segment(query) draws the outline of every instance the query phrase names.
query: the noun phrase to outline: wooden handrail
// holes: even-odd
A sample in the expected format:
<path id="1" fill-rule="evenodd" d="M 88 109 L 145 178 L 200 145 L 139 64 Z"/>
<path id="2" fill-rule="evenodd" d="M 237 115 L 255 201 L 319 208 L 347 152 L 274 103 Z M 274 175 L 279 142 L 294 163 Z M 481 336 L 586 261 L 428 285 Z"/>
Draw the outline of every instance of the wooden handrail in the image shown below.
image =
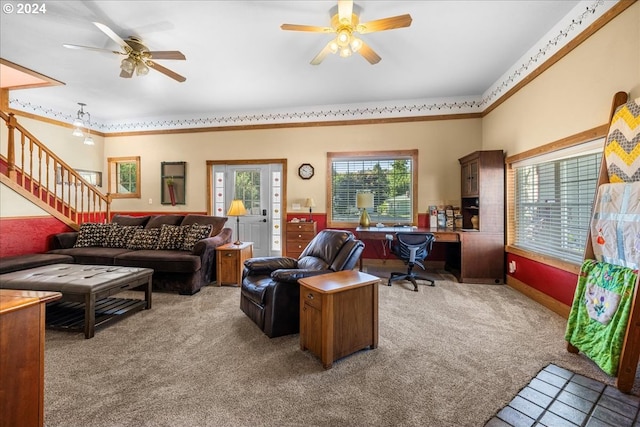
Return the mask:
<path id="1" fill-rule="evenodd" d="M 1 155 L 7 166 L 5 174 L 20 190 L 28 193 L 31 201 L 37 200 L 38 205 L 59 218 L 61 214 L 68 225 L 76 229 L 84 222 L 102 222 L 109 221 L 110 215 L 110 198 L 98 191 L 96 187 L 84 179 L 71 167 L 19 123 L 13 113 L 6 113 L 0 110 L 0 116 L 6 124 L 8 133 L 6 157 Z"/>

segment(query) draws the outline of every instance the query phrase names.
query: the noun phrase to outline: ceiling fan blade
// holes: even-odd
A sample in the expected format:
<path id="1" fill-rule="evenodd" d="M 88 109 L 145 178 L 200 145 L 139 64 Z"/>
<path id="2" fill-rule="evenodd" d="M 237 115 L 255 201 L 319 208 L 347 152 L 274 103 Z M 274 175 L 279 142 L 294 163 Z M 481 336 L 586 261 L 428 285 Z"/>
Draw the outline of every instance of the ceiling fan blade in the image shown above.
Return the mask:
<path id="1" fill-rule="evenodd" d="M 338 12 L 339 22 L 346 20 L 350 25 L 353 11 L 353 0 L 338 0 Z"/>
<path id="2" fill-rule="evenodd" d="M 62 45 L 66 48 L 72 49 L 87 50 L 91 50 L 101 52 L 120 54 L 124 55 L 126 54 L 122 52 L 105 49 L 93 47 L 69 44 L 64 44 Z"/>
<path id="3" fill-rule="evenodd" d="M 186 60 L 186 56 L 179 51 L 150 51 L 148 53 L 151 59 L 157 59 L 178 60 Z"/>
<path id="4" fill-rule="evenodd" d="M 146 63 L 149 67 L 154 69 L 179 82 L 183 82 L 187 80 L 186 79 L 185 77 L 180 75 L 175 72 L 152 61 L 146 61 Z"/>
<path id="5" fill-rule="evenodd" d="M 282 30 L 296 31 L 315 32 L 333 33 L 335 31 L 333 28 L 329 27 L 311 26 L 307 25 L 289 24 L 282 24 L 281 27 Z"/>
<path id="6" fill-rule="evenodd" d="M 95 25 L 102 31 L 110 38 L 125 49 L 125 50 L 130 49 L 129 45 L 119 36 L 112 30 L 107 26 L 104 24 L 97 22 L 93 22 L 94 26 Z"/>
<path id="7" fill-rule="evenodd" d="M 387 30 L 406 27 L 410 26 L 412 22 L 412 17 L 408 14 L 393 17 L 385 18 L 364 23 L 358 24 L 356 31 L 361 34 Z"/>
<path id="8" fill-rule="evenodd" d="M 373 65 L 378 63 L 381 59 L 382 58 L 365 43 L 363 41 L 362 45 L 358 51 L 367 61 Z"/>
<path id="9" fill-rule="evenodd" d="M 332 41 L 331 41 L 314 57 L 310 63 L 313 65 L 319 65 L 330 52 L 331 54 L 331 50 L 330 45 L 334 42 Z"/>
<path id="10" fill-rule="evenodd" d="M 121 70 L 120 77 L 125 78 L 131 78 L 133 75 L 134 70 L 133 69 L 129 72 L 125 71 L 126 70 Z"/>

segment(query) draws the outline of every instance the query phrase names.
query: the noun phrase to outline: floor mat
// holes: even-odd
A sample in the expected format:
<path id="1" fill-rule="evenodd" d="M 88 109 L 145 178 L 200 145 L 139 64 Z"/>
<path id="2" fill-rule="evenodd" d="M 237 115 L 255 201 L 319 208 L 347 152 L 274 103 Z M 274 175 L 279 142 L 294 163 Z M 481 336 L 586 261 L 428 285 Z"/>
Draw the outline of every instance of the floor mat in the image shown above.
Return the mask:
<path id="1" fill-rule="evenodd" d="M 621 427 L 625 426 L 634 427 L 640 425 L 640 397 L 621 393 L 618 389 L 551 364 L 539 372 L 526 387 L 521 390 L 511 402 L 486 423 L 484 427 L 518 426 L 546 426 L 550 427 L 569 426 L 587 426 L 591 427 L 608 426 Z"/>

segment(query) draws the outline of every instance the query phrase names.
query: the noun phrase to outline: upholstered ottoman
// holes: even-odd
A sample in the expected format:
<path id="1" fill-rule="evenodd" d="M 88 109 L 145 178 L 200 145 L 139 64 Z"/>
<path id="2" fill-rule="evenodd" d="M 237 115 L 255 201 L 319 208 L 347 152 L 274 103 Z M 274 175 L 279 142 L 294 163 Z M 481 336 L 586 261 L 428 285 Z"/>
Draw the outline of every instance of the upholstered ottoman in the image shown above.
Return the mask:
<path id="1" fill-rule="evenodd" d="M 41 291 L 56 291 L 62 293 L 61 301 L 50 304 L 47 308 L 47 326 L 55 329 L 74 330 L 83 330 L 86 338 L 94 337 L 96 327 L 132 314 L 143 309 L 150 309 L 152 302 L 152 269 L 128 267 L 69 264 L 54 264 L 4 274 L 0 274 L 0 288 Z M 108 298 L 112 295 L 139 287 L 144 287 L 145 299 Z"/>
<path id="2" fill-rule="evenodd" d="M 0 258 L 0 274 L 53 264 L 74 263 L 74 258 L 69 255 L 44 253 L 42 254 L 29 254 L 4 257 Z"/>

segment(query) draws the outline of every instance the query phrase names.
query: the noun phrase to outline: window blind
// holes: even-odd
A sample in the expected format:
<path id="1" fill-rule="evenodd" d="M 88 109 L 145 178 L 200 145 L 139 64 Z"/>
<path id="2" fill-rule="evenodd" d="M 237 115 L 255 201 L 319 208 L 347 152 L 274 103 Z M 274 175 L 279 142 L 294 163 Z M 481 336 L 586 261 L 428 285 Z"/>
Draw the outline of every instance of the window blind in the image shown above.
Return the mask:
<path id="1" fill-rule="evenodd" d="M 331 162 L 331 213 L 333 221 L 344 222 L 358 222 L 360 212 L 356 207 L 356 201 L 357 193 L 365 191 L 373 193 L 374 207 L 368 211 L 373 221 L 378 222 L 398 222 L 411 223 L 413 214 L 413 162 L 411 157 L 404 157 L 364 158 L 333 158 Z"/>
<path id="2" fill-rule="evenodd" d="M 569 157 L 562 155 L 555 159 L 546 159 L 540 163 L 514 164 L 515 189 L 514 206 L 515 233 L 514 246 L 570 262 L 581 263 L 589 228 L 602 154 L 602 148 L 596 152 L 574 154 Z"/>

